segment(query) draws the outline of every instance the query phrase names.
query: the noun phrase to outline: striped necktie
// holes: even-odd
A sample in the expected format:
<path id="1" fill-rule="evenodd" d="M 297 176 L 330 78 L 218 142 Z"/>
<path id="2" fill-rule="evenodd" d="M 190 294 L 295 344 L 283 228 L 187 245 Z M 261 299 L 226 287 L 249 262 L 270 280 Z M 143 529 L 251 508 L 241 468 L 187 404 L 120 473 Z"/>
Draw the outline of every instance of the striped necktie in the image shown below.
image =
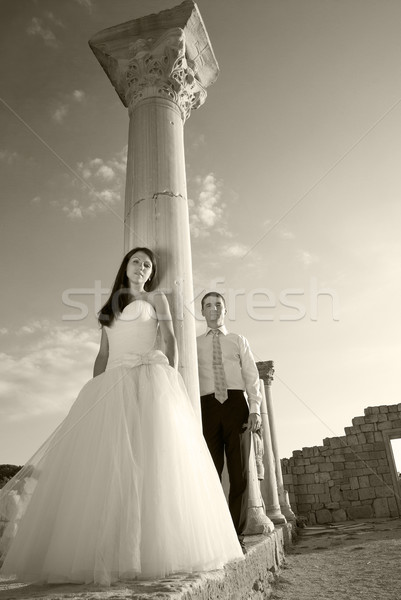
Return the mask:
<path id="1" fill-rule="evenodd" d="M 222 353 L 220 341 L 219 336 L 222 333 L 217 329 L 215 330 L 211 330 L 213 335 L 213 346 L 212 344 L 213 351 L 212 362 L 213 366 L 214 382 L 215 389 L 214 390 L 214 394 L 217 400 L 222 403 L 228 398 L 227 390 L 227 386 L 222 359 Z"/>

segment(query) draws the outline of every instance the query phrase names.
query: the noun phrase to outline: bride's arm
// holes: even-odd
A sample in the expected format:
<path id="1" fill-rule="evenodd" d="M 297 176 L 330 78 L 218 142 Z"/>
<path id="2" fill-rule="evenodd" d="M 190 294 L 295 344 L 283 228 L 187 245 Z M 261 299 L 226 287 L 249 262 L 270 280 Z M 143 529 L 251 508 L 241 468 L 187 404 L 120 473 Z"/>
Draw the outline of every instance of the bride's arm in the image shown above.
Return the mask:
<path id="1" fill-rule="evenodd" d="M 104 328 L 102 328 L 101 340 L 98 354 L 95 360 L 93 374 L 93 378 L 101 374 L 105 371 L 107 365 L 109 353 L 109 349 L 108 338 L 106 332 Z"/>
<path id="2" fill-rule="evenodd" d="M 165 353 L 168 359 L 170 365 L 174 368 L 178 368 L 178 353 L 177 344 L 174 332 L 171 314 L 168 302 L 166 297 L 163 292 L 156 291 L 152 296 L 153 303 L 160 326 L 161 333 L 165 344 Z"/>

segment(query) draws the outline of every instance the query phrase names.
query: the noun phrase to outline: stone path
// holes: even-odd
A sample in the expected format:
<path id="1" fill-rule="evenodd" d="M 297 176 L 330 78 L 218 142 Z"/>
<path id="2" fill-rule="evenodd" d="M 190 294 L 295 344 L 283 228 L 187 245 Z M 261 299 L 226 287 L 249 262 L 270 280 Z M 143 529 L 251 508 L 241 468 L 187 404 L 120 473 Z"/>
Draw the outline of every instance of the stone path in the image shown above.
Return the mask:
<path id="1" fill-rule="evenodd" d="M 280 576 L 274 585 L 270 600 L 401 600 L 401 518 L 390 520 L 372 520 L 362 523 L 357 522 L 328 527 L 307 528 L 299 530 L 298 540 L 288 553 Z"/>

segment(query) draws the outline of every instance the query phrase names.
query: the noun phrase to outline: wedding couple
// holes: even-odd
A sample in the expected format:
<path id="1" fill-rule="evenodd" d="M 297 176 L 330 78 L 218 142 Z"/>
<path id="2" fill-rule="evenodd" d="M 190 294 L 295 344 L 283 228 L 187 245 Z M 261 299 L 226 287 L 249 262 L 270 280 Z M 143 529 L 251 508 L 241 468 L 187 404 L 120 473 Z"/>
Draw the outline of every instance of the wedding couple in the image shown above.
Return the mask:
<path id="1" fill-rule="evenodd" d="M 84 386 L 66 418 L 33 457 L 0 492 L 0 523 L 2 511 L 8 521 L 0 542 L 0 553 L 4 558 L 1 575 L 15 575 L 22 581 L 56 583 L 95 583 L 107 585 L 119 580 L 165 576 L 171 573 L 205 571 L 220 568 L 230 561 L 244 558 L 238 536 L 241 532 L 241 500 L 246 484 L 240 452 L 240 434 L 245 423 L 252 432 L 260 427 L 260 397 L 257 369 L 245 337 L 227 332 L 224 325 L 225 301 L 221 295 L 211 292 L 202 299 L 202 313 L 207 323 L 207 332 L 198 338 L 198 351 L 203 431 L 206 444 L 178 369 L 177 347 L 168 302 L 164 294 L 154 289 L 156 262 L 153 252 L 146 248 L 134 248 L 124 257 L 108 300 L 99 313 L 102 335 L 93 378 Z M 219 480 L 223 467 L 225 450 L 230 481 L 229 509 Z M 155 347 L 159 328 L 165 343 L 165 354 Z M 248 393 L 249 409 L 243 390 Z"/>

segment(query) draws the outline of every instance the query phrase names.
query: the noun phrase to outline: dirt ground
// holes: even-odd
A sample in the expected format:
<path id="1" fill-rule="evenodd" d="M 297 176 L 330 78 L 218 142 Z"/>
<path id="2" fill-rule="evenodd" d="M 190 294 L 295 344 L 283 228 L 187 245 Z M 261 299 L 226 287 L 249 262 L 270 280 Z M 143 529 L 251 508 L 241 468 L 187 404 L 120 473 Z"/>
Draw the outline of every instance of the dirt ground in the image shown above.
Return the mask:
<path id="1" fill-rule="evenodd" d="M 362 522 L 349 522 L 332 526 L 308 527 L 298 530 L 299 535 L 295 544 L 288 552 L 280 575 L 273 586 L 273 591 L 270 600 L 401 600 L 401 519 L 374 519 Z"/>

